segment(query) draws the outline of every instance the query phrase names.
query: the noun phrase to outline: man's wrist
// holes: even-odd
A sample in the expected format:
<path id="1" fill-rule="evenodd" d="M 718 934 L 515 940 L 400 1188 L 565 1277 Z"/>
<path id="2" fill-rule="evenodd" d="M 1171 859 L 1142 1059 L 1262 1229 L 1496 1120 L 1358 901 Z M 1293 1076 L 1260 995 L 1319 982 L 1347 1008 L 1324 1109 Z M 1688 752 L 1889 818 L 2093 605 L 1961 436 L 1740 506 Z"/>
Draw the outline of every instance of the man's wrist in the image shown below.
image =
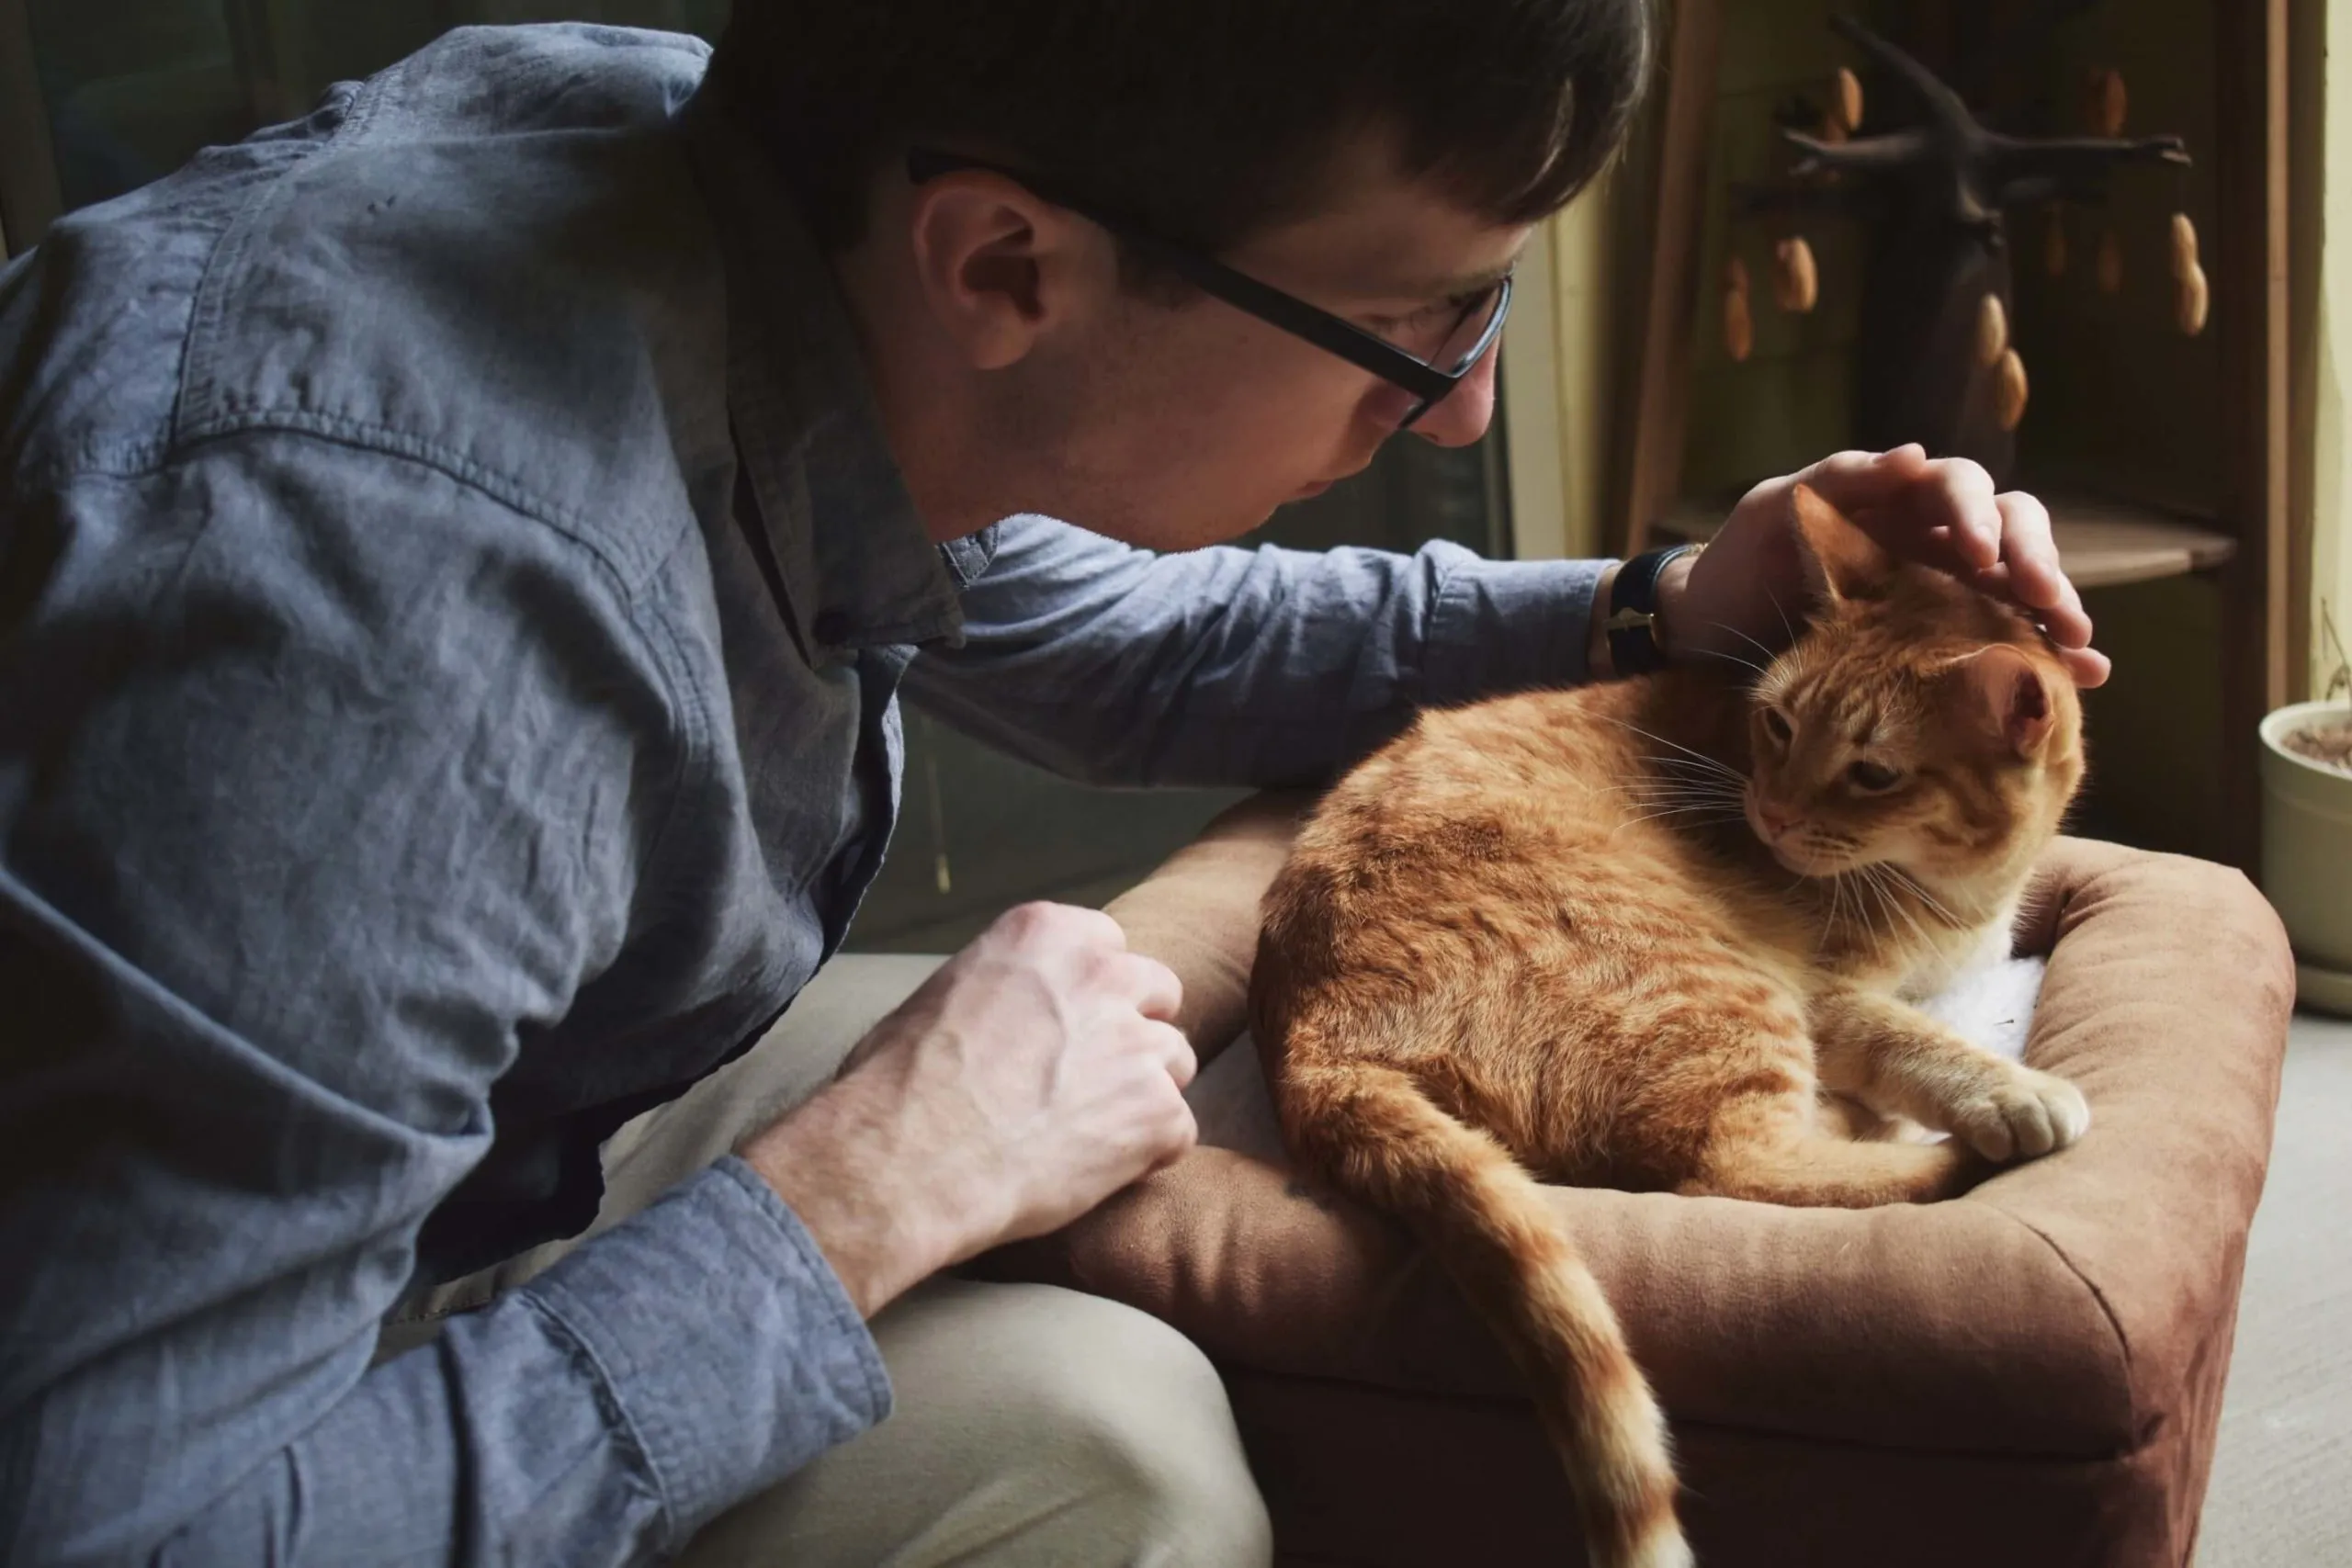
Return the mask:
<path id="1" fill-rule="evenodd" d="M 1683 545 L 1645 553 L 1606 567 L 1596 587 L 1587 648 L 1588 671 L 1595 680 L 1657 670 L 1676 655 L 1671 622 L 1685 595 L 1692 565 L 1702 547 Z"/>
<path id="2" fill-rule="evenodd" d="M 876 1101 L 871 1082 L 854 1079 L 838 1083 L 742 1144 L 738 1153 L 795 1213 L 862 1314 L 869 1319 L 898 1296 L 966 1254 L 967 1232 L 976 1228 L 941 1199 L 940 1183 L 923 1181 L 921 1156 L 896 1148 L 888 1106 Z"/>

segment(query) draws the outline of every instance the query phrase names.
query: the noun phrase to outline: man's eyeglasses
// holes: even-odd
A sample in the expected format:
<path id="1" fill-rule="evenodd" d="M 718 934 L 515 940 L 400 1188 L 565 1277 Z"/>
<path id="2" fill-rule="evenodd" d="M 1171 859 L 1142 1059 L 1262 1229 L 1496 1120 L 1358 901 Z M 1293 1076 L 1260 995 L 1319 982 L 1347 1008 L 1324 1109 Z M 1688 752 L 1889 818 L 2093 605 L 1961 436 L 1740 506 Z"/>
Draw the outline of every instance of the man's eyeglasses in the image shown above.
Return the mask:
<path id="1" fill-rule="evenodd" d="M 1508 276 L 1461 306 L 1457 315 L 1437 315 L 1425 335 L 1433 341 L 1427 358 L 1199 253 L 1166 240 L 1147 227 L 1023 174 L 987 162 L 919 148 L 907 156 L 908 176 L 918 185 L 956 171 L 978 170 L 1011 179 L 1042 198 L 1088 219 L 1212 296 L 1381 378 L 1387 385 L 1375 414 L 1397 431 L 1410 427 L 1470 374 L 1498 341 L 1509 311 L 1512 282 Z"/>

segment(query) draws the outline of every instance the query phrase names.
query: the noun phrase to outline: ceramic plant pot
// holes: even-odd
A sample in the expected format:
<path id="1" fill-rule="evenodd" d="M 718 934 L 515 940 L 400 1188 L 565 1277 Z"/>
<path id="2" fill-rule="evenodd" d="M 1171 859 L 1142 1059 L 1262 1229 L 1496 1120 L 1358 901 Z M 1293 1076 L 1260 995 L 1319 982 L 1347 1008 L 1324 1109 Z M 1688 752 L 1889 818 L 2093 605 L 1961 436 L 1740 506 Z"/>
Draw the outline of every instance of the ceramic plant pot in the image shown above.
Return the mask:
<path id="1" fill-rule="evenodd" d="M 2352 1017 L 2352 774 L 2292 752 L 2282 744 L 2285 736 L 2316 719 L 2347 716 L 2343 702 L 2298 704 L 2271 712 L 2260 725 L 2264 796 L 2262 886 L 2287 927 L 2298 962 L 2299 1000 L 2306 1007 Z"/>

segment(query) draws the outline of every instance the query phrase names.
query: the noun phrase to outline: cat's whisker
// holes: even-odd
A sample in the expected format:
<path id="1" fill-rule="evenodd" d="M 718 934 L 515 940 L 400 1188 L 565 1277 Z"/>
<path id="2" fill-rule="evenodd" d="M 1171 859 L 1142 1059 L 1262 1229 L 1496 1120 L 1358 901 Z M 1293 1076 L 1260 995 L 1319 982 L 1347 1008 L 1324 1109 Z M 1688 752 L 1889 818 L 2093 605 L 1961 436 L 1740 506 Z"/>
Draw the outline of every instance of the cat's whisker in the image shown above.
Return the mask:
<path id="1" fill-rule="evenodd" d="M 1627 818 L 1611 829 L 1611 836 L 1630 826 L 1668 818 L 1688 816 L 1697 813 L 1710 813 L 1701 821 L 1729 821 L 1744 819 L 1744 813 L 1733 813 L 1703 805 L 1694 805 L 1673 807 Z"/>
<path id="2" fill-rule="evenodd" d="M 1834 875 L 1826 879 L 1830 900 L 1829 909 L 1823 919 L 1815 945 L 1816 958 L 1826 949 L 1835 932 L 1843 907 L 1843 880 Z"/>
<path id="3" fill-rule="evenodd" d="M 1733 787 L 1731 780 L 1701 771 L 1670 773 L 1660 776 L 1642 774 L 1621 778 L 1605 787 L 1612 789 L 1704 787 L 1730 791 Z M 1741 780 L 1740 784 L 1744 789 L 1746 780 Z"/>
<path id="4" fill-rule="evenodd" d="M 1662 785 L 1646 788 L 1625 786 L 1605 792 L 1624 795 L 1630 801 L 1637 804 L 1645 801 L 1679 799 L 1702 800 L 1728 805 L 1744 804 L 1741 794 L 1717 786 L 1711 787 L 1692 784 L 1681 787 Z"/>
<path id="5" fill-rule="evenodd" d="M 1864 910 L 1864 928 L 1875 945 L 1879 939 L 1880 920 L 1883 919 L 1885 942 L 1892 943 L 1895 937 L 1894 914 L 1888 903 L 1884 888 L 1871 873 L 1873 867 L 1864 866 L 1856 869 L 1858 886 L 1857 905 Z M 1869 895 L 1869 902 L 1865 903 L 1863 894 Z"/>
<path id="6" fill-rule="evenodd" d="M 1701 754 L 1694 753 L 1690 756 L 1653 755 L 1645 760 L 1654 768 L 1668 768 L 1699 773 L 1728 773 L 1740 777 L 1736 771 Z"/>
<path id="7" fill-rule="evenodd" d="M 1873 909 L 1868 897 L 1870 890 L 1866 881 L 1853 875 L 1851 872 L 1839 874 L 1840 880 L 1847 883 L 1852 889 L 1853 912 L 1850 920 L 1875 946 L 1876 926 Z"/>
<path id="8" fill-rule="evenodd" d="M 1707 657 L 1713 657 L 1737 665 L 1753 671 L 1760 677 L 1767 672 L 1765 667 L 1750 660 L 1720 650 L 1702 649 L 1694 649 L 1690 651 Z"/>
<path id="9" fill-rule="evenodd" d="M 1746 777 L 1734 769 L 1715 759 L 1623 720 L 1611 717 L 1610 721 L 1634 733 L 1668 747 L 1716 773 L 1732 779 L 1737 780 L 1744 789 L 1747 782 Z M 1660 758 L 1654 760 L 1664 764 L 1671 760 Z"/>
<path id="10" fill-rule="evenodd" d="M 1769 660 L 1778 658 L 1774 650 L 1763 644 L 1757 638 L 1725 623 L 1716 621 L 1710 624 L 1744 640 L 1756 649 Z"/>
<path id="11" fill-rule="evenodd" d="M 1874 865 L 1864 868 L 1871 887 L 1885 919 L 1886 940 L 1892 944 L 1898 937 L 1896 923 L 1898 919 L 1909 923 L 1915 934 L 1924 937 L 1908 911 L 1880 873 L 1882 867 Z"/>
<path id="12" fill-rule="evenodd" d="M 1932 898 L 1898 867 L 1887 863 L 1883 868 L 1897 887 L 1907 887 L 1916 895 L 1931 902 Z M 1906 905 L 1898 903 L 1921 942 L 1928 945 L 1933 940 L 1931 934 Z"/>
<path id="13" fill-rule="evenodd" d="M 1854 912 L 1850 921 L 1870 942 L 1872 947 L 1876 946 L 1876 928 L 1871 908 L 1868 900 L 1869 887 L 1866 882 L 1849 872 L 1837 874 L 1840 885 L 1850 886 L 1852 889 Z"/>
<path id="14" fill-rule="evenodd" d="M 1889 869 L 1933 912 L 1948 924 L 1958 927 L 1973 923 L 1962 919 L 1924 886 L 1917 877 L 1890 863 Z"/>
<path id="15" fill-rule="evenodd" d="M 1745 811 L 1732 803 L 1702 798 L 1692 799 L 1658 798 L 1624 802 L 1627 812 L 1641 814 L 1664 810 L 1679 811 L 1705 811 L 1722 814 L 1725 817 L 1745 819 Z"/>

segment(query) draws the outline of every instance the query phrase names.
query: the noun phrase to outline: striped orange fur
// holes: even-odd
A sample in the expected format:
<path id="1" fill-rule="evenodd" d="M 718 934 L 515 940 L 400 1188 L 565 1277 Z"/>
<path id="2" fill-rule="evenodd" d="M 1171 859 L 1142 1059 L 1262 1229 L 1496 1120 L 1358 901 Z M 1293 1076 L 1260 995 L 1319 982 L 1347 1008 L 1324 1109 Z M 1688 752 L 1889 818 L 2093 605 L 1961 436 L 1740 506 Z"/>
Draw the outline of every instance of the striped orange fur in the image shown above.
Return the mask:
<path id="1" fill-rule="evenodd" d="M 1544 1199 L 1544 1183 L 1600 1185 L 1835 1207 L 1929 1201 L 1957 1193 L 2002 1161 L 2061 1148 L 2087 1128 L 2087 1108 L 2071 1084 L 1975 1050 L 1909 1006 L 2009 931 L 2033 860 L 2052 836 L 2085 773 L 2079 701 L 2038 630 L 2013 610 L 1928 569 L 1892 564 L 1861 532 L 1803 490 L 1794 502 L 1818 601 L 1796 644 L 1782 655 L 1430 713 L 1320 802 L 1268 897 L 1250 1004 L 1289 1145 L 1304 1168 L 1413 1226 L 1511 1354 L 1568 1469 L 1594 1568 L 1666 1568 L 1693 1561 L 1679 1526 L 1667 1424 L 1604 1297 Z M 1919 1142 L 1918 1124 L 1954 1135 Z"/>

